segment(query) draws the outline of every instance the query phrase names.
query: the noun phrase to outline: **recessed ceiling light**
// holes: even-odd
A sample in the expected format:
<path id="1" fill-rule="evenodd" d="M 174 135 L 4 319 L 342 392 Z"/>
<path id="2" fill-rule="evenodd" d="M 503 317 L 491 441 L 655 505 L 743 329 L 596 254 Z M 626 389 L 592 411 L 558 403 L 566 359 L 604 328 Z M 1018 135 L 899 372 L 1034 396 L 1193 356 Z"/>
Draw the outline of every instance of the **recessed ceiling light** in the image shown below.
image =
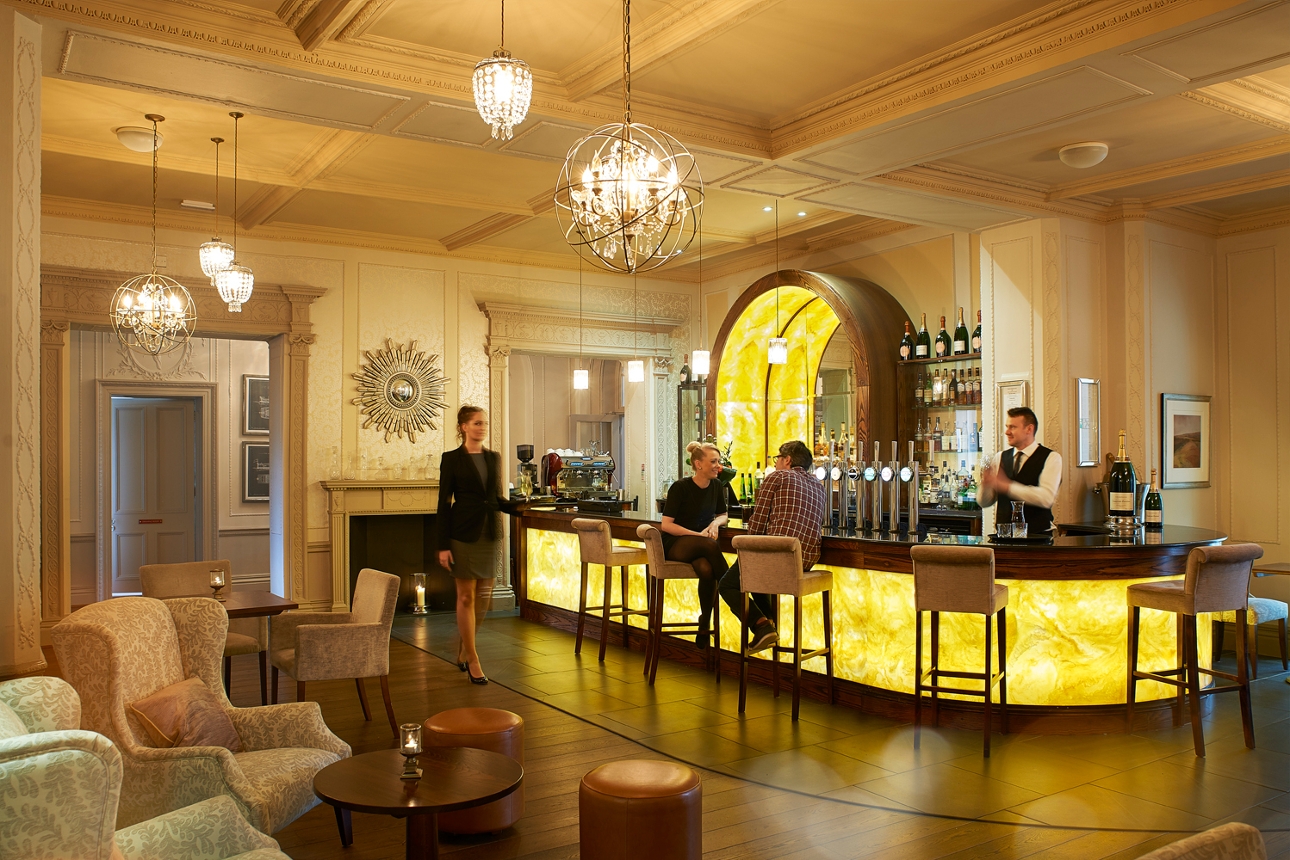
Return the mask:
<path id="1" fill-rule="evenodd" d="M 113 130 L 122 145 L 135 152 L 151 152 L 153 148 L 153 130 L 149 128 L 137 127 L 120 127 Z M 161 146 L 165 138 L 159 132 L 156 136 L 157 149 Z"/>
<path id="2" fill-rule="evenodd" d="M 179 205 L 184 208 L 194 209 L 206 211 L 215 211 L 215 204 L 205 201 L 183 199 Z"/>
<path id="3" fill-rule="evenodd" d="M 805 217 L 807 213 L 804 211 L 800 211 L 797 213 L 799 217 Z"/>
<path id="4" fill-rule="evenodd" d="M 1072 144 L 1062 147 L 1059 151 L 1059 159 L 1068 166 L 1079 169 L 1087 169 L 1100 163 L 1108 156 L 1109 148 L 1106 143 L 1098 142 L 1085 142 Z"/>
<path id="5" fill-rule="evenodd" d="M 773 207 L 769 206 L 766 206 L 762 208 L 764 212 L 771 212 Z"/>

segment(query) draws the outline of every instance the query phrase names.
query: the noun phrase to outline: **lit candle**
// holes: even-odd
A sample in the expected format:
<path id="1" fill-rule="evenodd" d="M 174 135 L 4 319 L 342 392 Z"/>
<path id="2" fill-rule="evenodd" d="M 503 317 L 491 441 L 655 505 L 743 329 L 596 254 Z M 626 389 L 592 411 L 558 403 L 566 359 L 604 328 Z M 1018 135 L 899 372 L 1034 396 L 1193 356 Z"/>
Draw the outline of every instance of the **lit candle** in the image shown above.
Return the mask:
<path id="1" fill-rule="evenodd" d="M 405 754 L 418 754 L 417 745 L 414 739 L 409 738 L 404 747 Z"/>
<path id="2" fill-rule="evenodd" d="M 423 609 L 425 608 L 425 588 L 422 584 L 415 587 L 416 595 L 416 604 L 418 608 Z"/>

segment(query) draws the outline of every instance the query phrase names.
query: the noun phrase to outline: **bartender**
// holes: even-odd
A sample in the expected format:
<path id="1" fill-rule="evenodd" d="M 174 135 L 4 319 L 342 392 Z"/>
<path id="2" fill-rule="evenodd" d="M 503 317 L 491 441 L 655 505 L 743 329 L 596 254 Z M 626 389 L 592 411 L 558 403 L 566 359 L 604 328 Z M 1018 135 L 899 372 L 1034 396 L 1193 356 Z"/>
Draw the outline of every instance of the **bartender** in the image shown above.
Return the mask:
<path id="1" fill-rule="evenodd" d="M 998 466 L 984 469 L 978 500 L 983 507 L 996 503 L 1024 502 L 1024 519 L 1030 533 L 1048 533 L 1053 527 L 1052 509 L 1062 477 L 1062 459 L 1060 454 L 1040 444 L 1036 439 L 1038 421 L 1034 412 L 1026 406 L 1008 409 L 1004 435 L 1011 447 L 1000 455 Z"/>

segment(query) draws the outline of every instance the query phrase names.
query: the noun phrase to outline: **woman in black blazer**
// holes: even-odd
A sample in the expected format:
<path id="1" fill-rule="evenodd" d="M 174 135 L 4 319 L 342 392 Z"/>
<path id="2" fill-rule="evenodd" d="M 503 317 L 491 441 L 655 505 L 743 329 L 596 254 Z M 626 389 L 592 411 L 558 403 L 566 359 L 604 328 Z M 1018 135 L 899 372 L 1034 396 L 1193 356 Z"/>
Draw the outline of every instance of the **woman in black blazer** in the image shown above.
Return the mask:
<path id="1" fill-rule="evenodd" d="M 476 650 L 475 633 L 491 602 L 494 575 L 502 553 L 501 511 L 514 512 L 518 506 L 507 499 L 503 492 L 501 457 L 483 446 L 488 432 L 487 416 L 483 408 L 467 405 L 458 409 L 457 432 L 462 443 L 458 448 L 445 452 L 441 459 L 438 509 L 436 521 L 440 564 L 452 574 L 456 587 L 456 613 L 461 642 L 458 655 L 458 669 L 468 673 L 472 684 L 487 684 Z"/>

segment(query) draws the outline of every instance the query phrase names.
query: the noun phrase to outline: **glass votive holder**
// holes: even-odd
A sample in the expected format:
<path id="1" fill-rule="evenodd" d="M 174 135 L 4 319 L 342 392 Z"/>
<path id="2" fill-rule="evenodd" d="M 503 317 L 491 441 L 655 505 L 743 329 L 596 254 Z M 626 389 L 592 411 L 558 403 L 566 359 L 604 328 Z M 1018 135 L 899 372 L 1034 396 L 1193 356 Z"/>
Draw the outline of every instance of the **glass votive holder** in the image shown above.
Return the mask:
<path id="1" fill-rule="evenodd" d="M 210 579 L 210 586 L 213 592 L 212 597 L 222 602 L 226 599 L 220 594 L 226 584 L 224 571 L 221 569 L 213 569 L 209 571 Z"/>
<path id="2" fill-rule="evenodd" d="M 422 615 L 427 614 L 426 599 L 426 573 L 422 572 L 417 572 L 412 574 L 413 587 L 414 591 L 414 602 L 411 610 L 414 615 Z"/>
<path id="3" fill-rule="evenodd" d="M 400 744 L 399 751 L 405 758 L 404 768 L 400 778 L 407 780 L 419 779 L 422 775 L 422 771 L 418 766 L 418 757 L 422 751 L 422 725 L 415 723 L 408 723 L 400 725 Z"/>

